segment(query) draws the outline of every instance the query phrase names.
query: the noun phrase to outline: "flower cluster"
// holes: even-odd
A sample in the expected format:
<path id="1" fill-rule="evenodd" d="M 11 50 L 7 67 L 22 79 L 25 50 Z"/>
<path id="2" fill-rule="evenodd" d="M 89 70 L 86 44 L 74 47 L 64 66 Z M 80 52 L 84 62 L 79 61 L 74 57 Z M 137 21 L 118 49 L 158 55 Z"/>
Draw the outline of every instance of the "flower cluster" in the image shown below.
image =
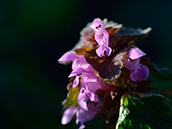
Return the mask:
<path id="1" fill-rule="evenodd" d="M 74 49 L 70 51 L 65 53 L 58 61 L 61 63 L 72 63 L 72 71 L 68 77 L 71 78 L 68 87 L 69 92 L 67 99 L 63 102 L 65 111 L 64 111 L 62 119 L 62 124 L 66 124 L 70 122 L 73 116 L 76 114 L 76 122 L 81 124 L 79 128 L 80 129 L 86 128 L 83 123 L 87 121 L 91 120 L 97 115 L 102 115 L 105 120 L 109 123 L 114 120 L 117 121 L 118 117 L 119 103 L 122 95 L 133 91 L 141 93 L 145 91 L 140 90 L 140 81 L 146 82 L 145 78 L 147 78 L 149 74 L 149 70 L 143 58 L 144 58 L 146 54 L 136 46 L 135 41 L 146 36 L 151 30 L 151 27 L 144 30 L 138 29 L 128 29 L 119 24 L 115 23 L 111 21 L 108 23 L 106 19 L 103 21 L 97 17 L 91 24 L 89 23 L 86 28 L 85 27 L 81 33 L 81 38 L 79 42 Z"/>

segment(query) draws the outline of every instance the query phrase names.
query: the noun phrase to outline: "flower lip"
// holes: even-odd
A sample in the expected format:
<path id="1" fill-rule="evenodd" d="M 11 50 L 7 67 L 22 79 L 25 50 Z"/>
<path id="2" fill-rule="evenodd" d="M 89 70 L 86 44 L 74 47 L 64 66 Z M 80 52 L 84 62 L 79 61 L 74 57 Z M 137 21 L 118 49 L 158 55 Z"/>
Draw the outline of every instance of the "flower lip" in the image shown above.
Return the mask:
<path id="1" fill-rule="evenodd" d="M 134 60 L 146 55 L 146 53 L 145 53 L 138 48 L 131 48 L 128 54 L 128 57 L 133 60 Z"/>
<path id="2" fill-rule="evenodd" d="M 75 114 L 78 109 L 78 107 L 76 106 L 71 106 L 73 107 L 68 107 L 70 108 L 66 109 L 61 120 L 61 123 L 64 125 L 70 122 L 74 114 Z"/>
<path id="3" fill-rule="evenodd" d="M 78 58 L 78 55 L 74 54 L 76 53 L 71 52 L 67 52 L 64 54 L 63 55 L 60 59 L 57 60 L 59 61 L 63 61 L 61 62 L 66 61 L 72 61 Z"/>
<path id="4" fill-rule="evenodd" d="M 88 106 L 88 110 L 85 110 L 78 105 L 76 106 L 72 106 L 66 109 L 63 115 L 61 122 L 63 125 L 68 124 L 71 120 L 74 114 L 76 113 L 76 124 L 81 123 L 80 127 L 79 128 L 79 129 L 83 129 L 85 126 L 83 123 L 87 121 L 92 120 L 95 116 L 97 112 L 98 108 L 93 105 L 89 104 Z"/>
<path id="5" fill-rule="evenodd" d="M 96 18 L 92 23 L 90 26 L 90 28 L 91 28 L 95 31 L 99 31 L 101 29 L 105 28 L 105 23 L 102 21 L 100 20 L 102 19 Z"/>
<path id="6" fill-rule="evenodd" d="M 146 79 L 148 77 L 149 73 L 149 69 L 144 65 L 140 64 L 139 68 L 130 74 L 130 77 L 132 81 L 142 81 Z"/>

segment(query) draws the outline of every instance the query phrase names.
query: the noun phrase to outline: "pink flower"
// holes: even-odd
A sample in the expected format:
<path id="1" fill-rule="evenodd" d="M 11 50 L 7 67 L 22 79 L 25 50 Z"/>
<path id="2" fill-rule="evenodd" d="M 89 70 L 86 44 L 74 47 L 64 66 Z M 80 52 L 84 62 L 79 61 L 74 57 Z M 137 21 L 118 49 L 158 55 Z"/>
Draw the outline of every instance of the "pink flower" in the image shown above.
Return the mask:
<path id="1" fill-rule="evenodd" d="M 92 66 L 88 63 L 87 62 L 84 56 L 80 55 L 75 55 L 77 54 L 70 52 L 68 52 L 64 54 L 58 61 L 64 62 L 65 61 L 73 61 L 72 66 L 72 71 L 70 75 L 68 76 L 71 77 L 78 75 L 76 74 L 81 74 L 86 71 L 91 71 L 96 72 Z"/>
<path id="2" fill-rule="evenodd" d="M 87 121 L 92 120 L 96 114 L 97 107 L 96 109 L 96 107 L 92 105 L 88 105 L 88 110 L 85 110 L 79 106 L 74 106 L 67 108 L 63 114 L 63 116 L 61 122 L 63 125 L 68 124 L 71 120 L 74 114 L 76 113 L 76 124 L 81 123 L 80 127 L 78 128 L 80 129 L 84 129 L 85 127 L 85 125 L 83 123 Z"/>
<path id="3" fill-rule="evenodd" d="M 86 88 L 87 87 L 89 91 L 94 92 L 92 93 L 97 93 L 95 92 L 99 89 L 102 89 L 108 91 L 110 91 L 111 90 L 109 86 L 107 85 L 109 84 L 107 84 L 93 73 L 94 72 L 87 72 L 82 74 L 81 83 L 81 87 Z"/>
<path id="4" fill-rule="evenodd" d="M 98 98 L 96 94 L 90 91 L 89 91 L 87 87 L 85 88 L 81 87 L 81 88 L 78 94 L 77 99 L 78 103 L 82 109 L 83 107 L 84 110 L 88 110 L 87 101 L 89 100 L 94 101 L 98 100 Z"/>
<path id="5" fill-rule="evenodd" d="M 73 71 L 70 73 L 69 77 L 71 77 L 76 76 L 73 82 L 73 88 L 74 88 L 79 85 L 79 79 L 81 76 L 81 81 L 82 85 L 80 89 L 80 92 L 78 94 L 78 98 L 77 96 L 78 103 L 83 109 L 88 110 L 87 105 L 87 103 L 85 103 L 89 100 L 94 101 L 98 100 L 95 98 L 98 98 L 96 94 L 95 93 L 95 89 L 97 89 L 97 87 L 100 87 L 100 84 L 98 84 L 96 79 L 94 78 L 96 77 L 94 73 L 95 72 L 96 72 L 89 63 L 88 64 L 84 56 L 79 56 L 73 53 L 69 52 L 67 52 L 58 60 L 61 61 L 73 61 L 72 67 Z M 94 89 L 94 93 L 87 88 L 90 87 L 88 82 L 94 82 L 95 85 L 93 89 Z"/>
<path id="6" fill-rule="evenodd" d="M 60 59 L 57 60 L 61 62 L 69 61 L 73 61 L 78 58 L 79 58 L 75 53 L 71 52 L 67 52 L 64 54 L 63 55 Z"/>
<path id="7" fill-rule="evenodd" d="M 106 53 L 106 55 L 109 56 L 110 56 L 110 55 L 112 51 L 112 49 L 108 46 L 109 44 L 109 35 L 105 28 L 105 23 L 98 18 L 97 19 L 96 18 L 90 26 L 90 28 L 92 28 L 95 32 L 95 39 L 99 45 L 100 46 L 96 51 L 97 55 L 100 57 L 104 56 L 105 51 Z"/>
<path id="8" fill-rule="evenodd" d="M 90 100 L 95 102 L 99 102 L 98 96 L 96 95 L 96 91 L 99 89 L 103 89 L 107 91 L 110 91 L 111 90 L 109 86 L 103 81 L 92 72 L 91 71 L 87 71 L 85 70 L 84 72 L 84 69 L 77 70 L 80 71 L 78 72 L 72 73 L 72 74 L 76 75 L 74 74 L 79 74 L 79 72 L 81 72 L 82 70 L 82 74 L 80 75 L 76 76 L 76 77 L 73 84 L 73 88 L 77 86 L 78 86 L 79 82 L 79 76 L 81 77 L 80 91 L 79 92 L 77 98 L 78 103 L 83 109 L 87 110 L 87 101 Z"/>
<path id="9" fill-rule="evenodd" d="M 73 71 L 70 73 L 69 77 L 71 77 L 76 76 L 73 82 L 73 88 L 74 88 L 79 85 L 80 80 L 79 80 L 81 76 L 81 79 L 80 90 L 77 97 L 78 104 L 83 108 L 83 109 L 88 110 L 87 103 L 88 99 L 89 100 L 96 102 L 99 102 L 98 96 L 96 95 L 96 91 L 99 89 L 105 89 L 106 91 L 109 90 L 110 92 L 110 89 L 105 82 L 103 82 L 100 78 L 95 75 L 95 73 L 99 73 L 95 70 L 94 70 L 92 66 L 88 63 L 87 62 L 84 56 L 79 56 L 73 53 L 69 52 L 67 52 L 58 60 L 61 61 L 73 61 L 72 67 Z"/>
<path id="10" fill-rule="evenodd" d="M 82 73 L 81 82 L 80 86 L 81 88 L 79 93 L 78 94 L 77 99 L 78 103 L 83 109 L 88 110 L 87 105 L 87 101 L 89 100 L 93 102 L 99 102 L 99 99 L 97 95 L 96 96 L 96 91 L 99 89 L 103 89 L 107 91 L 110 91 L 111 90 L 109 86 L 94 74 L 95 73 L 89 72 L 84 72 L 86 73 Z"/>
<path id="11" fill-rule="evenodd" d="M 148 77 L 149 73 L 149 72 L 148 68 L 144 65 L 140 64 L 140 57 L 147 55 L 138 48 L 132 48 L 127 55 L 124 60 L 124 65 L 127 69 L 131 71 L 130 77 L 132 81 L 140 81 L 144 80 Z"/>

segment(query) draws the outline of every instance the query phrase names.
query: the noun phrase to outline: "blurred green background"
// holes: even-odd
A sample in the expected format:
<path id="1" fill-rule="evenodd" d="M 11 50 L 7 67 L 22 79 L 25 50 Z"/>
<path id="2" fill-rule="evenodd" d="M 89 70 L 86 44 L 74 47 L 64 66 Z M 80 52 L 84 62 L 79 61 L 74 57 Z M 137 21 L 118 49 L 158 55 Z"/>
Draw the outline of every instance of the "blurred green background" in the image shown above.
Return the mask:
<path id="1" fill-rule="evenodd" d="M 94 18 L 100 17 L 101 19 L 106 18 L 122 24 L 129 27 L 139 27 L 141 28 L 152 27 L 152 33 L 146 38 L 138 42 L 138 46 L 150 57 L 152 61 L 162 67 L 168 67 L 172 70 L 172 31 L 172 1 L 168 0 L 146 0 L 142 1 L 136 0 L 112 0 L 108 1 L 78 0 L 1 0 L 0 3 L 0 103 L 1 101 L 0 112 L 1 120 L 0 129 L 69 129 L 76 128 L 74 119 L 71 124 L 64 126 L 61 125 L 62 107 L 61 103 L 66 97 L 67 92 L 66 87 L 68 83 L 68 76 L 71 70 L 70 66 L 65 66 L 57 64 L 57 59 L 61 57 L 63 53 L 71 49 L 78 41 L 80 36 L 79 32 L 84 28 L 87 23 L 93 21 Z M 161 81 L 161 83 L 157 82 L 156 86 L 160 88 L 170 87 L 172 83 L 171 81 Z M 98 123 L 90 122 L 88 124 L 88 128 L 95 127 L 99 128 Z"/>

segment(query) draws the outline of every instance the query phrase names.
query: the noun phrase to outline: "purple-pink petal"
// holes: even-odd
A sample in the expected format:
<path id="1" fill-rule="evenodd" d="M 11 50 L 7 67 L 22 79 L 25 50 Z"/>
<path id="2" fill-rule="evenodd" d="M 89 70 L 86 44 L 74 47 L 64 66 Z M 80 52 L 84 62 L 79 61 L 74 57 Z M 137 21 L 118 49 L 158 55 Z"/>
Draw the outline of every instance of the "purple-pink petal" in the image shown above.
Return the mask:
<path id="1" fill-rule="evenodd" d="M 88 89 L 90 92 L 97 93 L 95 92 L 99 89 L 103 89 L 107 91 L 111 90 L 110 89 L 107 84 L 95 75 L 94 73 L 90 72 L 88 73 L 84 73 L 82 74 L 81 83 L 81 87 L 85 87 L 86 89 L 86 85 Z"/>
<path id="2" fill-rule="evenodd" d="M 103 39 L 104 45 L 108 46 L 109 44 L 109 35 L 107 31 L 106 30 L 105 28 L 104 31 L 104 35 L 102 41 Z"/>
<path id="3" fill-rule="evenodd" d="M 146 55 L 145 53 L 138 48 L 134 48 L 130 49 L 128 56 L 130 59 L 134 60 Z"/>
<path id="4" fill-rule="evenodd" d="M 112 51 L 113 50 L 109 47 L 104 45 L 101 45 L 100 47 L 96 49 L 96 52 L 99 57 L 103 57 L 106 51 L 106 55 L 109 56 L 110 56 L 110 55 Z"/>
<path id="5" fill-rule="evenodd" d="M 105 52 L 106 52 L 106 55 L 109 56 L 110 56 L 112 49 L 108 46 L 109 44 L 109 35 L 105 28 L 105 23 L 99 19 L 98 18 L 94 20 L 90 27 L 95 31 L 95 35 L 93 36 L 95 36 L 95 40 L 96 40 L 100 47 L 96 50 L 96 52 L 99 57 L 103 57 Z"/>
<path id="6" fill-rule="evenodd" d="M 86 101 L 87 102 L 90 98 L 91 101 L 93 101 L 97 102 L 97 98 L 98 98 L 96 94 L 90 91 L 89 91 L 87 87 L 86 88 L 82 88 L 82 86 L 78 94 L 77 99 L 78 103 L 83 109 L 88 110 L 87 105 Z"/>
<path id="7" fill-rule="evenodd" d="M 58 61 L 73 61 L 79 57 L 74 53 L 70 52 L 66 52 Z"/>
<path id="8" fill-rule="evenodd" d="M 97 31 L 105 27 L 105 23 L 101 20 L 102 19 L 96 18 L 92 23 L 90 26 L 90 28 L 91 28 L 95 31 Z"/>
<path id="9" fill-rule="evenodd" d="M 78 128 L 80 129 L 84 129 L 85 127 L 83 123 L 92 119 L 93 119 L 96 114 L 97 109 L 98 111 L 97 107 L 96 107 L 93 105 L 88 105 L 88 110 L 85 110 L 79 106 L 73 106 L 66 109 L 64 113 L 62 118 L 61 123 L 64 125 L 70 122 L 74 114 L 76 113 L 76 124 L 81 123 L 80 127 Z"/>
<path id="10" fill-rule="evenodd" d="M 84 56 L 79 56 L 79 58 L 73 61 L 72 68 L 74 70 L 78 68 L 82 68 L 86 70 L 87 71 L 91 71 L 95 72 L 95 71 L 91 65 L 87 62 Z"/>
<path id="11" fill-rule="evenodd" d="M 84 129 L 85 127 L 85 126 L 82 122 L 80 126 L 78 129 Z"/>
<path id="12" fill-rule="evenodd" d="M 83 110 L 88 110 L 87 103 L 85 102 L 89 99 L 85 92 L 87 91 L 85 91 L 86 89 L 85 88 L 81 88 L 79 92 L 77 97 L 77 101 L 81 108 L 85 109 Z"/>
<path id="13" fill-rule="evenodd" d="M 92 72 L 86 72 L 88 73 L 83 73 L 83 78 L 85 82 L 85 84 L 86 86 L 88 82 L 96 83 L 97 81 L 97 76 Z"/>
<path id="14" fill-rule="evenodd" d="M 108 46 L 109 44 L 109 35 L 107 31 L 105 30 L 107 29 L 102 29 L 100 30 L 95 32 L 95 39 L 99 45 L 103 45 Z"/>
<path id="15" fill-rule="evenodd" d="M 82 127 L 84 122 L 85 122 L 93 119 L 96 113 L 96 110 L 89 106 L 88 105 L 88 110 L 85 110 L 81 108 L 77 111 L 76 116 L 76 123 L 77 125 L 80 121 Z"/>
<path id="16" fill-rule="evenodd" d="M 72 68 L 73 69 L 77 69 L 75 68 L 81 67 L 85 68 L 89 67 L 89 65 L 86 60 L 84 56 L 79 56 L 79 58 L 77 58 L 77 59 L 73 61 Z"/>
<path id="17" fill-rule="evenodd" d="M 144 80 L 148 77 L 149 73 L 149 72 L 148 68 L 144 65 L 140 64 L 140 67 L 136 70 L 130 74 L 130 77 L 132 81 L 140 81 Z"/>
<path id="18" fill-rule="evenodd" d="M 64 125 L 70 122 L 73 116 L 76 112 L 78 110 L 78 106 L 74 106 L 67 108 L 63 114 L 63 116 L 61 122 L 63 125 Z"/>
<path id="19" fill-rule="evenodd" d="M 92 92 L 87 92 L 87 95 L 91 101 L 95 101 L 95 97 L 96 95 Z"/>
<path id="20" fill-rule="evenodd" d="M 77 68 L 73 70 L 68 77 L 70 78 L 71 77 L 75 76 L 79 74 L 81 74 L 85 72 L 86 72 L 86 70 L 82 68 Z"/>
<path id="21" fill-rule="evenodd" d="M 124 66 L 129 70 L 133 71 L 138 68 L 140 63 L 140 59 L 131 60 L 128 56 L 128 54 L 124 59 Z"/>
<path id="22" fill-rule="evenodd" d="M 79 76 L 76 76 L 73 82 L 73 88 L 74 88 L 79 85 Z"/>

